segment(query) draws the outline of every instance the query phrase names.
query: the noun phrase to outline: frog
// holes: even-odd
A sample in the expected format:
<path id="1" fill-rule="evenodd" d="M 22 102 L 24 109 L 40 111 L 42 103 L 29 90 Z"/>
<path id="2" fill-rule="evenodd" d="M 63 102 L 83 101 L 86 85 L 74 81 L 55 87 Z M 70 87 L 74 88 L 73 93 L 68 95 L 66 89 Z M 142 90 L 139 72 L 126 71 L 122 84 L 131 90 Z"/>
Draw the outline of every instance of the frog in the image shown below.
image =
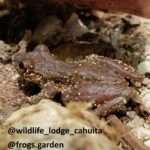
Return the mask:
<path id="1" fill-rule="evenodd" d="M 95 54 L 88 55 L 84 59 L 67 61 L 59 59 L 56 55 L 52 54 L 47 46 L 42 44 L 38 44 L 32 51 L 21 50 L 13 56 L 13 63 L 20 74 L 23 82 L 22 84 L 29 82 L 39 84 L 41 88 L 44 87 L 45 84 L 53 82 L 53 85 L 48 88 L 47 87 L 48 95 L 52 100 L 59 99 L 58 101 L 65 105 L 71 102 L 85 102 L 90 104 L 92 110 L 94 105 L 94 111 L 98 113 L 98 115 L 103 116 L 107 115 L 125 106 L 129 100 L 133 100 L 136 99 L 138 95 L 137 86 L 140 86 L 143 80 L 143 76 L 137 73 L 134 68 L 126 64 L 121 61 L 106 57 Z"/>

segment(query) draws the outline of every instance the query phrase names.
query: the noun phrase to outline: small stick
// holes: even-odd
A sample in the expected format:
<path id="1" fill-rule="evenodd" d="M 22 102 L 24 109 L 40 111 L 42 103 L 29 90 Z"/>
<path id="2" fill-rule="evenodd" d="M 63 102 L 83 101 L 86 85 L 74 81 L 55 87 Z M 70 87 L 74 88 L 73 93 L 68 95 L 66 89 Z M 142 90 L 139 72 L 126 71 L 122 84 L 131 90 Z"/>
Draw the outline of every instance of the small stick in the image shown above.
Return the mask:
<path id="1" fill-rule="evenodd" d="M 112 113 L 116 111 L 117 109 L 117 111 L 122 110 L 124 110 L 124 107 L 127 102 L 125 98 L 121 97 L 117 97 L 119 98 L 116 98 L 110 101 L 105 103 L 105 104 L 100 105 L 99 104 L 95 110 L 96 115 L 102 117 L 108 116 L 107 115 Z"/>
<path id="2" fill-rule="evenodd" d="M 123 139 L 123 143 L 124 142 L 133 150 L 147 150 L 149 149 L 145 146 L 144 145 L 142 142 L 129 132 L 129 131 L 118 118 L 114 115 L 113 115 L 109 117 L 108 116 L 108 120 L 111 125 L 115 128 L 121 137 L 121 142 Z"/>

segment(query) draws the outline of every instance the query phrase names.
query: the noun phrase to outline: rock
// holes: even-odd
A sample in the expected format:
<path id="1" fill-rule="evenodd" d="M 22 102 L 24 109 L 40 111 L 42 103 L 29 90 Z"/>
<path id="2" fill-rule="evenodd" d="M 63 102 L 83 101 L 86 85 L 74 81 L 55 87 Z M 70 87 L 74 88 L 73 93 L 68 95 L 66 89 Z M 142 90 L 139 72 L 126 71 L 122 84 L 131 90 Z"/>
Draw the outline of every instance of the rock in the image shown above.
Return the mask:
<path id="1" fill-rule="evenodd" d="M 141 62 L 138 66 L 138 71 L 143 74 L 150 73 L 150 61 L 145 61 Z"/>
<path id="2" fill-rule="evenodd" d="M 148 140 L 144 142 L 145 145 L 149 147 L 150 147 L 150 140 Z"/>
<path id="3" fill-rule="evenodd" d="M 3 125 L 3 131 L 1 127 L 1 133 L 3 133 L 1 137 L 6 138 L 2 143 L 5 149 L 5 145 L 4 142 L 11 140 L 28 143 L 36 143 L 34 144 L 43 143 L 49 143 L 52 141 L 54 141 L 58 143 L 63 143 L 65 147 L 60 149 L 65 150 L 73 150 L 82 149 L 86 150 L 90 149 L 99 150 L 116 150 L 118 149 L 113 142 L 109 142 L 111 141 L 103 134 L 85 134 L 83 137 L 83 134 L 76 134 L 72 136 L 66 132 L 67 128 L 70 132 L 70 133 L 74 133 L 75 128 L 76 129 L 90 129 L 94 127 L 101 128 L 103 123 L 99 120 L 99 119 L 89 112 L 88 112 L 81 108 L 81 112 L 79 108 L 75 114 L 75 106 L 73 111 L 69 109 L 63 107 L 49 100 L 43 99 L 41 102 L 35 105 L 21 109 L 18 111 L 13 113 L 11 117 L 6 120 Z M 9 127 L 13 127 L 17 129 L 20 129 L 25 127 L 28 128 L 35 127 L 39 127 L 42 129 L 44 129 L 44 133 L 49 133 L 49 128 L 54 129 L 61 129 L 61 132 L 56 134 L 50 134 L 46 135 L 42 134 L 30 134 L 30 137 L 28 134 L 24 134 L 16 135 L 18 134 L 11 135 L 7 135 L 7 131 Z M 43 147 L 43 149 L 47 149 L 45 148 Z M 18 148 L 14 148 L 15 150 Z M 34 148 L 37 149 L 39 148 Z"/>
<path id="4" fill-rule="evenodd" d="M 16 71 L 14 67 L 10 64 L 4 65 L 5 64 L 0 64 L 0 97 L 1 104 L 0 115 L 0 122 L 7 118 L 12 112 L 19 108 L 21 104 L 25 102 L 25 96 L 21 90 L 19 88 L 18 83 L 18 79 L 19 75 Z"/>
<path id="5" fill-rule="evenodd" d="M 150 135 L 150 123 L 146 121 L 142 118 L 140 117 L 136 114 L 135 113 L 135 117 L 131 119 L 130 117 L 130 121 L 127 123 L 127 127 L 131 129 L 131 131 L 137 138 L 142 140 L 145 145 L 146 146 L 150 147 L 149 143 Z"/>
<path id="6" fill-rule="evenodd" d="M 147 112 L 150 112 L 150 89 L 146 88 L 142 88 L 141 91 L 140 98 L 141 96 L 141 101 L 140 102 L 144 108 Z"/>
<path id="7" fill-rule="evenodd" d="M 44 18 L 40 23 L 35 30 L 33 35 L 32 40 L 33 41 L 37 43 L 46 43 L 50 45 L 51 46 L 55 46 L 59 44 L 62 40 L 63 37 L 62 36 L 63 29 L 62 26 L 62 21 L 58 18 L 55 16 L 49 16 L 45 18 Z"/>
<path id="8" fill-rule="evenodd" d="M 0 41 L 0 61 L 2 62 L 6 62 L 10 61 L 12 56 L 17 50 L 17 46 L 13 46 L 15 47 L 9 45 L 9 44 L 4 43 L 6 42 Z"/>

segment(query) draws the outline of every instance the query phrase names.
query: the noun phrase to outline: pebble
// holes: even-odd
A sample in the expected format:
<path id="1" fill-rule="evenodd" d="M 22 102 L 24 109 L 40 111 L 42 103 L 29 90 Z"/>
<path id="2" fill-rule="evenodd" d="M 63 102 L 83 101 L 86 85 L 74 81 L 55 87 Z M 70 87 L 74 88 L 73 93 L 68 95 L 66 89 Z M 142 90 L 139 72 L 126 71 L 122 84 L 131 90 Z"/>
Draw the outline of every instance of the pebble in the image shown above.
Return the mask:
<path id="1" fill-rule="evenodd" d="M 145 61 L 141 62 L 138 66 L 138 72 L 143 74 L 148 73 L 150 73 L 150 61 Z"/>
<path id="2" fill-rule="evenodd" d="M 148 147 L 150 147 L 150 140 L 148 140 L 144 142 L 144 145 Z"/>

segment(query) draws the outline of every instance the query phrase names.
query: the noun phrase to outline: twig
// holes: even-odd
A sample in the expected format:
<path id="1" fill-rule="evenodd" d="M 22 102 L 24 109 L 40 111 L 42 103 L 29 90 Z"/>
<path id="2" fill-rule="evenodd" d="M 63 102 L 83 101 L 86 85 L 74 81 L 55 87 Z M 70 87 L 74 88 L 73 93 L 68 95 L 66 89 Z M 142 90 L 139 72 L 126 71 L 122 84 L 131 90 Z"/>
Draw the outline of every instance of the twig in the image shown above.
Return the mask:
<path id="1" fill-rule="evenodd" d="M 109 117 L 108 120 L 111 125 L 116 129 L 119 134 L 121 138 L 121 141 L 125 142 L 132 150 L 147 150 L 149 149 L 145 146 L 144 145 L 142 142 L 133 135 L 131 133 L 115 115 L 113 115 Z"/>

